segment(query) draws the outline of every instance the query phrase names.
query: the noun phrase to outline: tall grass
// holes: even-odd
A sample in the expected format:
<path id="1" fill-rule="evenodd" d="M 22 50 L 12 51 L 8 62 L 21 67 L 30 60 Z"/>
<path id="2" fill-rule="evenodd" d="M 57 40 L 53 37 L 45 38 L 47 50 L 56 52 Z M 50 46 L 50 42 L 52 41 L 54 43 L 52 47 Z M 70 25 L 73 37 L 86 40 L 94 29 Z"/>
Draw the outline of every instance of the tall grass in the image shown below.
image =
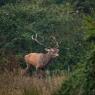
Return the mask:
<path id="1" fill-rule="evenodd" d="M 56 90 L 60 88 L 61 84 L 65 78 L 65 77 L 61 75 L 55 75 L 45 77 L 47 78 L 41 79 L 40 79 L 34 76 L 28 77 L 30 76 L 20 76 L 22 75 L 7 72 L 6 73 L 0 74 L 0 95 L 52 95 Z"/>

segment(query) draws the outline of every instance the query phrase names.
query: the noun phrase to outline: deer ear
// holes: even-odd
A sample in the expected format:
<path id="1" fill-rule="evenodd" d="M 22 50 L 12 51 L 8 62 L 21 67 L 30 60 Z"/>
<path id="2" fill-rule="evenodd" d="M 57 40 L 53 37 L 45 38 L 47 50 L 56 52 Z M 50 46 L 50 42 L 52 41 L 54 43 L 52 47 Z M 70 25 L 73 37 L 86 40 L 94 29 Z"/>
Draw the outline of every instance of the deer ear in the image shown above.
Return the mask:
<path id="1" fill-rule="evenodd" d="M 49 49 L 45 48 L 45 51 L 51 51 Z"/>

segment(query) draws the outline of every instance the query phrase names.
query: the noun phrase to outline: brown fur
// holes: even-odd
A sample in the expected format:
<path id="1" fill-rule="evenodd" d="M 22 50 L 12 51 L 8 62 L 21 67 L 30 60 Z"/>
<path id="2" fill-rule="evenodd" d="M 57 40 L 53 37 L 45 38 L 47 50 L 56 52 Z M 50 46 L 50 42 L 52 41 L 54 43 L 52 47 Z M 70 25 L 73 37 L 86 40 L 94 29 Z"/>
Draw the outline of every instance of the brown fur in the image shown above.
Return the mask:
<path id="1" fill-rule="evenodd" d="M 46 49 L 47 53 L 31 53 L 27 55 L 25 55 L 25 60 L 27 64 L 26 72 L 28 70 L 30 65 L 34 66 L 36 69 L 36 70 L 40 68 L 44 68 L 47 64 L 48 66 L 49 61 L 54 58 L 58 56 L 59 49 L 55 48 L 50 48 L 52 49 Z"/>

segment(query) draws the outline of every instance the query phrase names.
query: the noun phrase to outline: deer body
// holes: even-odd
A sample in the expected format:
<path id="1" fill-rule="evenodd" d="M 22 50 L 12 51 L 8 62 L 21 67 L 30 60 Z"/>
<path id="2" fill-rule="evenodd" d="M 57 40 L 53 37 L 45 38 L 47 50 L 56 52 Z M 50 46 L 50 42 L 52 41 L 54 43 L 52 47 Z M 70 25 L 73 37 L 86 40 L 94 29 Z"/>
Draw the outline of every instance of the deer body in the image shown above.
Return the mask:
<path id="1" fill-rule="evenodd" d="M 25 68 L 25 72 L 27 72 L 29 70 L 30 66 L 34 66 L 38 72 L 38 69 L 44 69 L 47 65 L 48 67 L 48 63 L 49 64 L 51 60 L 60 55 L 59 54 L 58 55 L 59 49 L 53 48 L 50 49 L 47 49 L 47 53 L 31 53 L 27 55 L 25 55 L 25 61 L 27 65 L 26 70 Z"/>
<path id="2" fill-rule="evenodd" d="M 26 55 L 25 56 L 24 58 L 27 65 L 26 69 L 25 67 L 25 72 L 27 72 L 29 70 L 30 66 L 34 66 L 38 72 L 38 69 L 42 69 L 46 67 L 50 62 L 50 61 L 60 55 L 57 53 L 59 53 L 59 49 L 56 47 L 57 48 L 53 48 L 47 49 L 48 48 L 44 49 L 48 52 L 46 53 L 30 53 Z M 35 39 L 32 35 L 32 39 L 38 43 L 38 44 L 42 45 L 42 43 L 40 43 L 37 39 L 37 34 Z M 58 47 L 58 44 L 56 40 L 55 41 L 57 44 Z M 54 39 L 55 39 L 55 38 L 54 37 Z"/>
<path id="3" fill-rule="evenodd" d="M 25 59 L 26 63 L 31 65 L 37 68 L 42 68 L 46 65 L 47 65 L 50 60 L 52 59 L 50 55 L 48 53 L 44 54 L 45 53 L 31 53 L 27 55 L 26 54 Z"/>

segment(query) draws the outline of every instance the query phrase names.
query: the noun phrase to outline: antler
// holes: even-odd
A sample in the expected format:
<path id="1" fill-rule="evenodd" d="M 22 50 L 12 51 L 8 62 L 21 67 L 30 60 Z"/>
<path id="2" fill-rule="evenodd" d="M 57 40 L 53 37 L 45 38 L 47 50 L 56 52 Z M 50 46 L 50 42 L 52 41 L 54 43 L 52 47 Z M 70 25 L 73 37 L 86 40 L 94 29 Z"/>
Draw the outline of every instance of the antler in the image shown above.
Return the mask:
<path id="1" fill-rule="evenodd" d="M 32 41 L 33 40 L 39 44 L 44 46 L 44 44 L 43 44 L 37 40 L 38 35 L 36 34 L 34 39 L 34 35 L 32 35 L 31 39 L 32 37 Z"/>
<path id="2" fill-rule="evenodd" d="M 32 37 L 32 41 L 33 40 L 38 43 L 38 44 L 43 46 L 46 47 L 48 46 L 46 46 L 37 39 L 38 37 L 37 32 L 34 38 L 34 35 L 32 35 L 31 39 Z M 51 36 L 51 37 L 54 41 L 56 44 L 57 49 L 59 46 L 59 44 L 55 37 L 56 36 Z"/>
<path id="3" fill-rule="evenodd" d="M 56 46 L 58 49 L 59 45 L 59 44 L 55 37 L 56 36 L 51 36 L 52 38 L 56 43 Z"/>

